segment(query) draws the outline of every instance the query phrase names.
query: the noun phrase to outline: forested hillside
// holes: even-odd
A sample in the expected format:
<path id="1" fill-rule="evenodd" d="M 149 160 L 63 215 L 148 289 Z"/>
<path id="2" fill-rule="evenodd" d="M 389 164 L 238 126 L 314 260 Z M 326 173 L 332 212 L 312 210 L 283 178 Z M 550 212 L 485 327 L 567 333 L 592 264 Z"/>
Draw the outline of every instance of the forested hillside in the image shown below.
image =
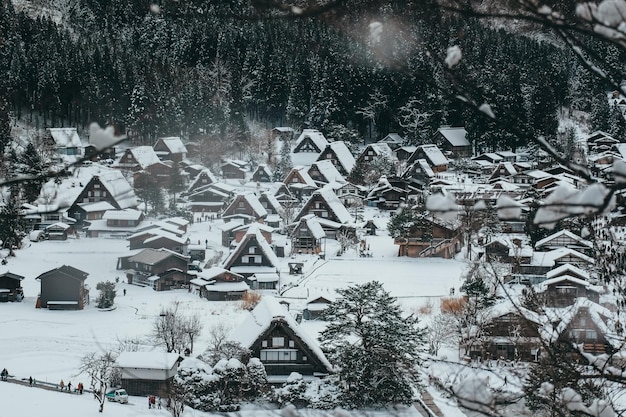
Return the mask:
<path id="1" fill-rule="evenodd" d="M 524 145 L 510 132 L 502 131 L 466 112 L 449 98 L 449 86 L 441 67 L 446 48 L 455 43 L 463 50 L 462 72 L 494 103 L 494 110 L 514 114 L 523 131 L 554 138 L 561 106 L 590 112 L 595 102 L 593 129 L 614 130 L 620 128 L 603 98 L 606 88 L 584 72 L 568 48 L 563 48 L 548 34 L 513 33 L 486 22 L 469 19 L 459 20 L 443 13 L 408 11 L 411 23 L 383 33 L 384 59 L 365 43 L 361 32 L 373 31 L 371 16 L 362 16 L 362 27 L 332 26 L 312 18 L 259 17 L 247 2 L 214 0 L 162 1 L 159 6 L 145 0 L 108 0 L 19 1 L 2 0 L 0 14 L 3 43 L 0 65 L 6 75 L 1 82 L 7 101 L 2 117 L 8 124 L 7 109 L 15 118 L 31 120 L 34 113 L 44 126 L 85 126 L 94 121 L 115 126 L 120 133 L 128 133 L 138 142 L 150 143 L 157 136 L 178 135 L 195 140 L 198 136 L 240 144 L 248 139 L 246 119 L 258 121 L 268 126 L 288 124 L 297 128 L 307 123 L 335 139 L 358 141 L 396 131 L 418 144 L 441 124 L 465 125 L 478 150 Z M 605 46 L 597 51 L 619 65 L 626 59 Z M 32 12 L 42 7 L 57 9 L 55 22 L 47 14 Z M 389 26 L 396 10 L 375 17 Z M 2 129 L 3 141 L 8 142 L 8 129 Z"/>

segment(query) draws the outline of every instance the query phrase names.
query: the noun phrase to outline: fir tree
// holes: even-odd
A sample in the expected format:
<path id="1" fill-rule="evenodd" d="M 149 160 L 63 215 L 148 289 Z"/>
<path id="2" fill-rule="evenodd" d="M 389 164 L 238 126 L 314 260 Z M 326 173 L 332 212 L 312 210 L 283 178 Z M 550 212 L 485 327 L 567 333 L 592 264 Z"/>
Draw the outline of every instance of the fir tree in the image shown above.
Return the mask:
<path id="1" fill-rule="evenodd" d="M 345 406 L 356 407 L 381 406 L 391 404 L 411 404 L 414 390 L 421 388 L 418 371 L 425 342 L 423 331 L 418 327 L 418 320 L 415 316 L 403 317 L 398 301 L 384 290 L 380 282 L 375 281 L 337 291 L 341 298 L 330 304 L 323 314 L 323 319 L 330 323 L 321 335 L 322 346 L 327 350 L 329 358 L 338 368 L 336 377 L 343 392 L 341 399 Z"/>
<path id="2" fill-rule="evenodd" d="M 110 308 L 114 303 L 115 295 L 116 297 L 115 283 L 108 281 L 104 282 L 99 282 L 95 288 L 100 292 L 96 299 L 97 307 L 100 308 Z"/>

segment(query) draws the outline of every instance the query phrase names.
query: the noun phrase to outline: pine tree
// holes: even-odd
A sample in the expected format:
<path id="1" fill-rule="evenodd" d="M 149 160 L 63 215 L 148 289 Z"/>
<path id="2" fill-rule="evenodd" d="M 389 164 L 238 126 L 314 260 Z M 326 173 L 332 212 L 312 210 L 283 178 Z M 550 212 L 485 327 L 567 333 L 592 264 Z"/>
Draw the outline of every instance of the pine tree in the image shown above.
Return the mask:
<path id="1" fill-rule="evenodd" d="M 380 282 L 375 281 L 338 290 L 340 297 L 325 310 L 322 318 L 330 323 L 320 336 L 323 348 L 327 350 L 330 361 L 338 368 L 336 376 L 343 394 L 340 400 L 344 405 L 351 407 L 381 406 L 391 404 L 411 404 L 414 390 L 421 388 L 418 371 L 425 345 L 424 333 L 418 326 L 418 320 L 415 316 L 404 317 L 397 300 L 384 290 Z"/>
<path id="2" fill-rule="evenodd" d="M 600 130 L 605 132 L 609 130 L 610 122 L 610 114 L 611 114 L 606 93 L 602 92 L 593 96 L 591 103 L 591 109 L 590 122 L 592 130 Z"/>

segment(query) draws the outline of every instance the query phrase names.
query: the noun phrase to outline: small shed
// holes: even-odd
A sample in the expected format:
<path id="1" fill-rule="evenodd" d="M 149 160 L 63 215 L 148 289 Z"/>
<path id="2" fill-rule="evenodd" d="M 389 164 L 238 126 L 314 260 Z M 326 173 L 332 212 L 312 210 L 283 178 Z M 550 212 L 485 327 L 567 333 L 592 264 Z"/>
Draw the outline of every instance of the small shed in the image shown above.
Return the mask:
<path id="1" fill-rule="evenodd" d="M 73 230 L 71 226 L 62 222 L 58 222 L 53 224 L 46 227 L 45 230 L 45 234 L 49 240 L 67 240 L 69 234 L 73 234 Z"/>
<path id="2" fill-rule="evenodd" d="M 179 354 L 175 353 L 157 352 L 121 352 L 117 359 L 116 364 L 121 373 L 121 383 L 129 395 L 139 396 L 156 395 L 164 397 L 167 395 L 169 385 L 177 372 L 179 363 L 182 359 Z"/>
<path id="3" fill-rule="evenodd" d="M 291 275 L 295 275 L 302 274 L 303 268 L 303 263 L 301 262 L 290 262 L 288 263 L 289 269 L 289 274 Z"/>
<path id="4" fill-rule="evenodd" d="M 24 278 L 23 276 L 12 273 L 8 271 L 0 275 L 0 302 L 15 301 L 22 301 L 24 295 L 23 290 L 21 286 L 21 282 Z"/>

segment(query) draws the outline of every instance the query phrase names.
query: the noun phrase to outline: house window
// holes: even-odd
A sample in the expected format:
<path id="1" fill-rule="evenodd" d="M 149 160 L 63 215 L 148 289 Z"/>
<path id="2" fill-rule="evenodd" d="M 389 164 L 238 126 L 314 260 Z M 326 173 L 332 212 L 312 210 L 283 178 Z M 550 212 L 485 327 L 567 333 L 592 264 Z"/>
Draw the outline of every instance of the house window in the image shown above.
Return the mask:
<path id="1" fill-rule="evenodd" d="M 267 362 L 292 362 L 297 361 L 297 350 L 283 349 L 269 349 L 267 350 L 261 350 L 260 355 L 260 360 Z"/>
<path id="2" fill-rule="evenodd" d="M 249 263 L 249 257 L 245 256 L 243 256 L 242 259 L 242 263 Z M 253 256 L 252 259 L 254 259 Z"/>
<path id="3" fill-rule="evenodd" d="M 248 253 L 250 254 L 254 254 L 256 251 L 256 247 L 252 246 L 250 248 L 249 246 Z"/>
<path id="4" fill-rule="evenodd" d="M 326 218 L 328 217 L 328 212 L 326 211 L 322 211 L 321 213 L 321 217 Z"/>
<path id="5" fill-rule="evenodd" d="M 586 340 L 596 340 L 597 338 L 597 332 L 594 330 L 586 330 Z"/>
<path id="6" fill-rule="evenodd" d="M 294 348 L 295 346 L 295 342 L 293 340 L 289 340 L 289 346 L 290 348 Z"/>
<path id="7" fill-rule="evenodd" d="M 285 338 L 283 337 L 273 337 L 272 340 L 272 347 L 284 347 L 285 345 Z"/>
<path id="8" fill-rule="evenodd" d="M 262 347 L 268 347 L 268 342 L 267 340 L 263 340 L 262 343 Z"/>

